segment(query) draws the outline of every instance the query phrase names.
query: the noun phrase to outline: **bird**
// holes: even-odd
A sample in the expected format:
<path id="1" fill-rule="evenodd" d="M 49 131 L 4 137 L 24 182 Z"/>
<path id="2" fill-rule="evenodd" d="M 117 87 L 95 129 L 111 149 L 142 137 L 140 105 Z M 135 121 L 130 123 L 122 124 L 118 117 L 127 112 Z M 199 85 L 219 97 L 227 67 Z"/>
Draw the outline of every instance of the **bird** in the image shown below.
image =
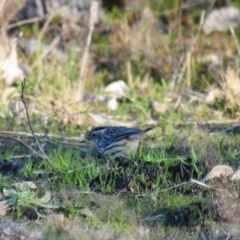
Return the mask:
<path id="1" fill-rule="evenodd" d="M 95 146 L 100 154 L 105 158 L 111 157 L 111 158 L 115 159 L 119 157 L 124 157 L 131 153 L 132 154 L 136 154 L 139 144 L 141 140 L 147 132 L 151 130 L 157 126 L 152 126 L 148 128 L 143 130 L 136 128 L 129 128 L 121 126 L 111 127 L 113 126 L 100 126 L 102 127 L 97 127 L 91 130 L 88 134 L 86 139 L 94 142 Z"/>

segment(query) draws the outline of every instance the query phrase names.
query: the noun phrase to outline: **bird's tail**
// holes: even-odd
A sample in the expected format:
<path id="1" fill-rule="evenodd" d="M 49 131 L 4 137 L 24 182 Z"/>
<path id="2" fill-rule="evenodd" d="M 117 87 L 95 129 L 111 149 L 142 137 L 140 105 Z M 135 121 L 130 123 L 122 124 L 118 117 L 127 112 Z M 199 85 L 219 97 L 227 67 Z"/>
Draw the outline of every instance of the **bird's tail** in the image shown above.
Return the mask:
<path id="1" fill-rule="evenodd" d="M 145 133 L 155 128 L 161 126 L 159 125 L 155 125 L 153 126 L 146 128 L 148 129 L 143 130 Z"/>

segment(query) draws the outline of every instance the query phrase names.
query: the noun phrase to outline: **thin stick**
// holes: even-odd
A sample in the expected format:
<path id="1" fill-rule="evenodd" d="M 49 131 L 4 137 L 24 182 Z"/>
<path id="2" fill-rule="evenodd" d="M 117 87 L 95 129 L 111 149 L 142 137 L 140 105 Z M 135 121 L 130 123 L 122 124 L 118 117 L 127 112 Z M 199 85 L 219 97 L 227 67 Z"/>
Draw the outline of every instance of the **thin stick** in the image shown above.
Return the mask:
<path id="1" fill-rule="evenodd" d="M 41 158 L 44 158 L 42 154 L 39 153 L 35 150 L 22 141 L 19 137 L 19 139 L 10 137 L 7 137 L 7 138 L 17 142 L 21 144 L 26 147 L 26 148 L 30 150 L 36 155 Z"/>
<path id="2" fill-rule="evenodd" d="M 25 25 L 33 23 L 39 22 L 46 19 L 47 17 L 47 15 L 42 17 L 37 17 L 33 18 L 20 21 L 15 23 L 9 24 L 6 28 L 7 30 L 17 27 L 24 25 Z"/>
<path id="3" fill-rule="evenodd" d="M 43 2 L 39 0 L 35 0 L 35 2 L 37 6 L 38 13 L 41 17 L 44 16 Z"/>
<path id="4" fill-rule="evenodd" d="M 187 61 L 186 65 L 187 65 L 186 69 L 187 67 L 187 78 L 186 76 L 187 82 L 187 87 L 190 88 L 191 86 L 191 54 L 192 53 L 188 52 L 186 57 L 187 57 L 186 61 Z"/>
<path id="5" fill-rule="evenodd" d="M 49 14 L 44 15 L 40 17 L 38 17 L 22 20 L 15 23 L 10 24 L 7 26 L 6 26 L 5 30 L 7 30 L 17 27 L 24 25 L 35 23 L 42 21 L 46 19 L 51 18 L 65 9 L 65 7 L 63 7 L 59 9 L 56 12 Z"/>
<path id="6" fill-rule="evenodd" d="M 22 83 L 21 93 L 21 97 L 20 97 L 23 103 L 27 118 L 28 124 L 30 128 L 30 130 L 32 134 L 33 138 L 42 154 L 41 156 L 40 154 L 41 158 L 42 158 L 46 159 L 51 166 L 55 166 L 54 165 L 52 162 L 45 153 L 38 141 L 35 135 L 30 119 L 26 103 L 24 95 L 25 85 L 26 82 L 24 78 L 24 81 Z"/>
<path id="7" fill-rule="evenodd" d="M 89 28 L 89 33 L 88 33 L 86 45 L 82 60 L 81 65 L 79 81 L 76 99 L 78 100 L 76 101 L 81 101 L 83 97 L 84 92 L 84 88 L 86 79 L 85 78 L 86 66 L 89 53 L 90 46 L 94 29 L 95 24 L 97 21 L 98 2 L 97 1 L 93 1 L 91 5 L 90 13 Z"/>
<path id="8" fill-rule="evenodd" d="M 51 51 L 51 50 L 55 48 L 56 46 L 60 41 L 60 37 L 58 36 L 54 38 L 54 39 L 48 48 L 44 51 L 40 57 L 30 68 L 30 70 L 33 70 L 36 66 L 40 64 L 40 63 Z"/>
<path id="9" fill-rule="evenodd" d="M 62 139 L 66 141 L 77 141 L 78 143 L 81 142 L 85 142 L 83 138 L 74 136 L 66 136 L 54 134 L 47 134 L 47 135 L 40 133 L 36 133 L 35 131 L 35 136 L 41 137 L 45 137 L 58 139 Z M 32 134 L 27 132 L 18 132 L 16 135 L 16 132 L 8 131 L 0 131 L 0 138 L 3 137 L 9 137 L 18 135 L 21 136 L 28 137 L 32 137 Z"/>
<path id="10" fill-rule="evenodd" d="M 25 98 L 24 96 L 25 84 L 26 83 L 25 78 L 23 82 L 22 81 L 21 95 L 20 97 L 23 103 L 25 110 L 28 122 L 32 135 L 35 139 L 36 141 L 36 139 L 33 129 L 29 116 L 29 114 L 27 108 Z"/>

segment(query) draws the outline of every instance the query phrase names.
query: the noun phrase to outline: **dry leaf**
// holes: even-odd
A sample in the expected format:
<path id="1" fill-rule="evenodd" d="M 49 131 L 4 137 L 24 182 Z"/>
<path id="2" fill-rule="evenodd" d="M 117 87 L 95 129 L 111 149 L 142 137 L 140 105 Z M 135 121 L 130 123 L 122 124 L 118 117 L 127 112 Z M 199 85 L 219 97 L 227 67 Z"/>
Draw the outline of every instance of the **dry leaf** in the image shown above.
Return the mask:
<path id="1" fill-rule="evenodd" d="M 7 211 L 8 210 L 6 210 L 8 206 L 6 205 L 4 201 L 1 201 L 0 204 L 0 216 L 5 216 Z"/>
<path id="2" fill-rule="evenodd" d="M 28 181 L 24 181 L 24 182 L 12 184 L 14 187 L 21 191 L 26 191 L 30 189 L 36 189 L 37 187 L 35 183 Z"/>
<path id="3" fill-rule="evenodd" d="M 221 174 L 223 176 L 228 176 L 233 174 L 234 172 L 232 168 L 226 165 L 218 165 L 214 167 L 213 168 L 206 176 L 202 181 L 204 182 L 208 180 L 211 180 L 215 178 L 221 178 Z"/>

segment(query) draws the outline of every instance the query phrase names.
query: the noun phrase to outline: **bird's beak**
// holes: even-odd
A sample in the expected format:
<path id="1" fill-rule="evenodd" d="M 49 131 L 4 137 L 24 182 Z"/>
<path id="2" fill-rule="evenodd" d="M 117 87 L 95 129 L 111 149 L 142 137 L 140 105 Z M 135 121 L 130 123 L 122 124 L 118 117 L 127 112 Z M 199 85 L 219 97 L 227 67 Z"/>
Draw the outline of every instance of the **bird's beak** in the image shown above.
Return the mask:
<path id="1" fill-rule="evenodd" d="M 91 141 L 90 140 L 88 136 L 87 136 L 82 140 L 85 142 Z"/>

